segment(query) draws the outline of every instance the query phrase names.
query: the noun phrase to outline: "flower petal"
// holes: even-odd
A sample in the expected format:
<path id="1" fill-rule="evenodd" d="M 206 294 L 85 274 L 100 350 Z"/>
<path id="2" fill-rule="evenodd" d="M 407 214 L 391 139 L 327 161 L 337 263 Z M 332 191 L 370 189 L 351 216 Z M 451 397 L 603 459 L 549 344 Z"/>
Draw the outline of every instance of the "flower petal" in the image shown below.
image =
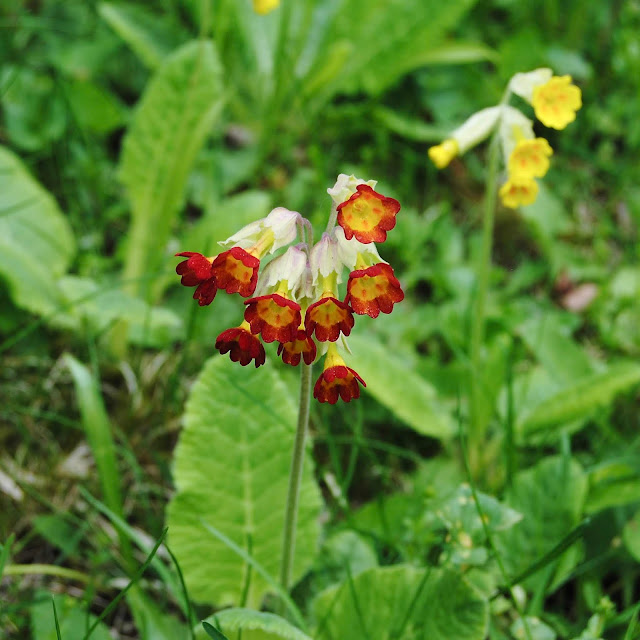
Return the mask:
<path id="1" fill-rule="evenodd" d="M 216 281 L 218 288 L 225 289 L 227 293 L 238 293 L 245 298 L 252 295 L 256 287 L 260 260 L 240 247 L 234 247 L 216 256 L 211 267 L 211 272 Z"/>
<path id="2" fill-rule="evenodd" d="M 351 310 L 348 305 L 332 296 L 325 296 L 308 307 L 305 317 L 305 324 L 307 335 L 312 336 L 314 331 L 319 342 L 323 342 L 328 341 L 333 342 L 337 341 L 341 333 L 348 337 L 354 325 L 354 319 Z"/>
<path id="3" fill-rule="evenodd" d="M 246 308 L 244 316 L 249 325 L 253 334 L 260 334 L 265 342 L 270 343 L 276 341 L 283 343 L 291 342 L 296 339 L 298 328 L 301 322 L 300 305 L 276 293 L 268 295 L 256 297 L 245 301 Z"/>
<path id="4" fill-rule="evenodd" d="M 394 305 L 404 299 L 404 294 L 391 266 L 385 263 L 379 263 L 366 269 L 356 270 L 350 273 L 347 288 L 347 295 L 344 302 L 349 304 L 355 313 L 376 318 L 380 312 L 390 314 Z"/>

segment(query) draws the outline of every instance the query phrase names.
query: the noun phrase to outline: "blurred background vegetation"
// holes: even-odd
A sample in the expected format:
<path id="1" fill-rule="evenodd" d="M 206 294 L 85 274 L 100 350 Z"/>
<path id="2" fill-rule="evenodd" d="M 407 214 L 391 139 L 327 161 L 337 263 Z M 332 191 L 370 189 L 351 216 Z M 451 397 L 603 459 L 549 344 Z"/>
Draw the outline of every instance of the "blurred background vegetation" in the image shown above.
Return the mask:
<path id="1" fill-rule="evenodd" d="M 238 305 L 219 296 L 210 309 L 199 309 L 175 280 L 175 251 L 214 252 L 215 243 L 278 205 L 301 211 L 321 228 L 327 215 L 326 190 L 341 172 L 378 180 L 381 192 L 401 200 L 403 209 L 383 251 L 404 286 L 406 301 L 374 324 L 359 318 L 353 365 L 370 385 L 360 401 L 337 407 L 313 406 L 314 472 L 325 499 L 325 538 L 345 529 L 373 538 L 377 564 L 428 563 L 442 553 L 455 565 L 455 550 L 424 508 L 466 479 L 460 445 L 453 433 L 466 419 L 469 311 L 480 238 L 486 150 L 480 147 L 438 173 L 425 152 L 476 110 L 497 104 L 511 75 L 547 65 L 582 87 L 584 108 L 562 134 L 537 126 L 556 151 L 537 202 L 526 209 L 497 211 L 483 379 L 489 440 L 479 489 L 538 519 L 537 528 L 501 545 L 513 578 L 577 530 L 581 552 L 550 558 L 546 578 L 528 586 L 527 614 L 546 621 L 536 638 L 577 638 L 608 595 L 617 613 L 607 613 L 604 638 L 632 638 L 640 586 L 640 412 L 640 299 L 638 154 L 640 147 L 640 1 L 399 0 L 374 4 L 363 0 L 290 0 L 265 17 L 253 12 L 250 0 L 0 1 L 0 430 L 0 568 L 7 565 L 0 589 L 0 628 L 8 638 L 56 638 L 48 593 L 66 594 L 64 614 L 72 630 L 76 598 L 99 615 L 165 529 L 165 508 L 174 487 L 170 465 L 186 397 L 222 329 L 238 324 Z M 126 599 L 105 620 L 123 638 L 135 637 L 142 613 L 156 620 L 152 605 Z M 324 553 L 294 594 L 305 610 L 313 595 L 339 579 L 328 579 Z M 559 459 L 570 465 L 577 484 L 529 498 Z M 513 607 L 492 608 L 491 637 L 518 637 Z M 177 626 L 182 606 L 158 586 L 167 576 L 161 572 L 147 586 Z M 55 573 L 46 577 L 28 565 L 63 567 L 96 581 Z M 181 637 L 163 617 L 164 632 L 147 631 L 146 638 Z M 270 357 L 269 363 L 292 389 L 296 377 Z M 381 521 L 375 505 L 385 504 L 392 524 Z M 116 441 L 112 452 L 102 439 L 106 429 Z"/>

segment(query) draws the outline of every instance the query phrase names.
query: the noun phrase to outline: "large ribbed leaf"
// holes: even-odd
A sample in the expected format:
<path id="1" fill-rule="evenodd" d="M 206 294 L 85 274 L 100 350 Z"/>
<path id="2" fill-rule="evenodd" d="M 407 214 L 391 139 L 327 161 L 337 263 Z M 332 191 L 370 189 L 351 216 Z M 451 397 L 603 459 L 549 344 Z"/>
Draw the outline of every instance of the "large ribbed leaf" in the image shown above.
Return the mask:
<path id="1" fill-rule="evenodd" d="M 165 60 L 149 84 L 136 110 L 133 122 L 125 138 L 119 172 L 131 204 L 132 224 L 127 244 L 125 278 L 134 280 L 159 269 L 164 259 L 164 250 L 176 216 L 183 202 L 186 181 L 195 158 L 220 111 L 222 103 L 221 69 L 212 44 L 208 41 L 194 41 L 185 45 Z M 133 284 L 131 290 L 135 292 L 147 291 L 147 285 L 141 281 Z"/>
<path id="2" fill-rule="evenodd" d="M 247 577 L 247 563 L 210 531 L 214 528 L 247 552 L 272 576 L 278 577 L 289 472 L 297 414 L 296 401 L 276 372 L 269 368 L 242 367 L 225 357 L 215 357 L 209 360 L 193 388 L 187 404 L 183 430 L 175 454 L 174 477 L 178 492 L 168 507 L 169 542 L 183 570 L 190 594 L 197 600 L 221 605 L 240 602 Z M 319 491 L 313 480 L 311 464 L 306 460 L 301 490 L 294 575 L 297 579 L 313 560 L 318 535 Z M 248 589 L 247 605 L 257 607 L 269 586 L 256 570 L 252 570 Z"/>
<path id="3" fill-rule="evenodd" d="M 417 569 L 403 564 L 392 567 L 370 569 L 339 585 L 328 589 L 321 593 L 314 603 L 314 612 L 319 625 L 314 637 L 318 640 L 336 640 L 344 638 L 351 640 L 418 640 L 422 638 L 432 640 L 483 640 L 487 629 L 488 615 L 488 604 L 459 574 L 435 569 Z"/>
<path id="4" fill-rule="evenodd" d="M 17 306 L 39 314 L 49 313 L 60 307 L 62 298 L 56 283 L 59 277 L 65 274 L 75 252 L 75 243 L 72 230 L 53 197 L 31 176 L 18 158 L 4 147 L 0 147 L 0 277 L 7 282 L 12 300 Z"/>
<path id="5" fill-rule="evenodd" d="M 506 531 L 494 532 L 494 541 L 505 565 L 508 575 L 515 576 L 541 559 L 566 537 L 579 523 L 583 513 L 587 491 L 587 477 L 579 463 L 570 458 L 553 457 L 544 459 L 534 467 L 517 474 L 505 497 L 505 502 L 523 515 L 522 520 Z M 581 550 L 579 545 L 574 545 L 561 555 L 555 564 L 529 578 L 527 582 L 532 588 L 543 583 L 551 583 L 551 588 L 562 580 L 578 561 Z"/>

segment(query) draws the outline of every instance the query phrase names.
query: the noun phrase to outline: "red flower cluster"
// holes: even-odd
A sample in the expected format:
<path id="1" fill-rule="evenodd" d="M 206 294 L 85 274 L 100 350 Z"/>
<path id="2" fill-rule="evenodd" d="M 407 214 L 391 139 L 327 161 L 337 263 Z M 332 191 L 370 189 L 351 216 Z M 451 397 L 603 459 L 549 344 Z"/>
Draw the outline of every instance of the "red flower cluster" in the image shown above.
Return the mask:
<path id="1" fill-rule="evenodd" d="M 362 378 L 345 364 L 337 349 L 340 336 L 349 336 L 354 326 L 354 313 L 375 318 L 381 313 L 390 313 L 394 305 L 405 297 L 391 266 L 381 260 L 373 243 L 386 241 L 387 232 L 395 226 L 395 217 L 400 209 L 399 203 L 374 191 L 373 187 L 343 174 L 330 192 L 336 204 L 332 219 L 338 223 L 313 247 L 303 243 L 290 247 L 285 253 L 271 260 L 259 276 L 261 259 L 267 254 L 293 241 L 298 234 L 293 225 L 304 225 L 299 214 L 281 208 L 274 210 L 266 219 L 249 224 L 223 244 L 236 244 L 214 258 L 190 251 L 176 254 L 187 258 L 175 268 L 183 285 L 197 287 L 193 297 L 203 306 L 211 303 L 219 289 L 246 297 L 244 319 L 238 327 L 227 329 L 218 336 L 215 346 L 222 354 L 229 353 L 231 360 L 245 366 L 253 361 L 257 367 L 265 363 L 265 351 L 261 342 L 278 342 L 277 353 L 287 365 L 312 364 L 316 359 L 319 343 L 327 353 L 323 370 L 314 387 L 314 398 L 334 405 L 340 397 L 345 403 L 360 396 L 360 385 L 366 386 Z M 350 270 L 344 299 L 338 293 L 344 267 Z"/>

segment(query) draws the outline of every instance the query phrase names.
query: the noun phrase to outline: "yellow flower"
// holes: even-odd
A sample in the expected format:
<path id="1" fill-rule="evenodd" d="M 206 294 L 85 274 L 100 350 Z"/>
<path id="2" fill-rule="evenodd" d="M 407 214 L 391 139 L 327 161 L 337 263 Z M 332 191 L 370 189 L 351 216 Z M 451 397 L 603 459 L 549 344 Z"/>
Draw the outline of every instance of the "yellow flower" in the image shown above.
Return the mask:
<path id="1" fill-rule="evenodd" d="M 279 7 L 280 3 L 280 0 L 253 0 L 253 4 L 254 10 L 257 14 L 265 15 Z"/>
<path id="2" fill-rule="evenodd" d="M 515 208 L 532 204 L 536 199 L 539 189 L 537 182 L 531 178 L 520 180 L 510 177 L 506 183 L 500 189 L 499 194 L 505 207 Z"/>
<path id="3" fill-rule="evenodd" d="M 429 148 L 428 153 L 429 157 L 438 169 L 442 169 L 449 165 L 449 164 L 454 157 L 458 155 L 459 149 L 458 143 L 453 139 L 447 139 L 439 145 Z"/>
<path id="4" fill-rule="evenodd" d="M 534 139 L 523 139 L 519 140 L 510 155 L 508 161 L 508 170 L 510 178 L 518 180 L 524 180 L 536 177 L 543 177 L 549 169 L 549 158 L 554 152 L 545 138 L 536 138 Z"/>
<path id="5" fill-rule="evenodd" d="M 563 129 L 571 122 L 575 120 L 576 112 L 582 105 L 581 92 L 579 88 L 571 83 L 571 75 L 554 76 L 546 83 L 535 87 L 533 91 L 532 102 L 536 116 L 545 126 L 557 129 Z"/>

